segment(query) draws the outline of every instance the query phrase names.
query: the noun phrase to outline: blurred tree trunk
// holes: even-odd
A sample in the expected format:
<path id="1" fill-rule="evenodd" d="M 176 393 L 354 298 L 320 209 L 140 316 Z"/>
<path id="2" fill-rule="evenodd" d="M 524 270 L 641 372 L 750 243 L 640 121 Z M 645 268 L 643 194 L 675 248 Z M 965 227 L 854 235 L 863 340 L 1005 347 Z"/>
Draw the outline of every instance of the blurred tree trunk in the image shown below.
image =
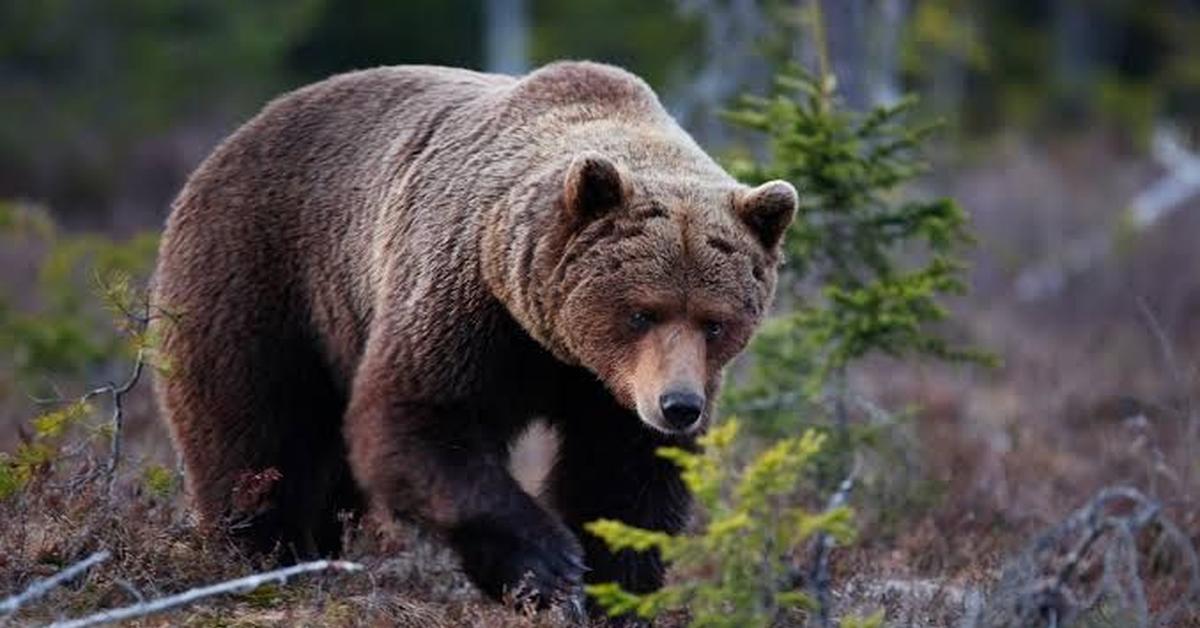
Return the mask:
<path id="1" fill-rule="evenodd" d="M 899 96 L 899 61 L 901 38 L 909 13 L 909 0 L 825 0 L 820 2 L 820 12 L 831 70 L 837 79 L 840 94 L 850 107 L 861 111 L 875 105 L 896 101 Z M 809 4 L 813 0 L 802 0 L 799 5 Z M 812 38 L 801 32 L 802 39 Z"/>
<path id="2" fill-rule="evenodd" d="M 868 75 L 868 44 L 867 40 L 868 0 L 827 0 L 820 3 L 830 68 L 837 81 L 839 94 L 851 108 L 862 110 L 868 105 L 868 91 L 866 86 Z"/>
<path id="3" fill-rule="evenodd" d="M 484 0 L 485 48 L 485 69 L 490 72 L 516 75 L 525 73 L 529 68 L 529 14 L 526 0 Z"/>
<path id="4" fill-rule="evenodd" d="M 933 110 L 945 112 L 960 112 L 965 108 L 964 97 L 967 79 L 967 63 L 962 50 L 949 48 L 937 52 L 930 61 L 928 93 L 921 98 L 932 106 Z M 970 25 L 973 20 L 969 14 L 959 17 L 965 25 L 963 29 L 974 32 Z"/>
<path id="5" fill-rule="evenodd" d="M 899 95 L 899 60 L 901 37 L 909 11 L 907 0 L 825 0 L 821 5 L 822 14 L 831 68 L 837 79 L 841 95 L 852 108 L 862 110 L 878 104 L 894 101 Z"/>
<path id="6" fill-rule="evenodd" d="M 726 146 L 732 139 L 728 125 L 716 115 L 742 93 L 762 94 L 769 84 L 771 68 L 762 48 L 765 38 L 770 35 L 767 16 L 758 0 L 677 0 L 677 9 L 685 15 L 699 15 L 704 25 L 703 59 L 693 78 L 685 82 L 682 88 L 670 95 L 669 106 L 672 112 L 704 146 Z"/>
<path id="7" fill-rule="evenodd" d="M 868 77 L 867 94 L 871 105 L 888 104 L 893 103 L 900 98 L 902 91 L 900 83 L 900 59 L 902 38 L 909 16 L 910 8 L 908 0 L 875 0 L 867 43 L 871 46 L 871 72 Z"/>
<path id="8" fill-rule="evenodd" d="M 1053 9 L 1053 22 L 1055 49 L 1055 65 L 1056 83 L 1064 87 L 1072 94 L 1086 87 L 1086 84 L 1095 78 L 1092 74 L 1093 60 L 1093 41 L 1105 41 L 1107 33 L 1098 31 L 1102 25 L 1094 23 L 1089 16 L 1089 8 L 1076 0 L 1056 0 Z"/>

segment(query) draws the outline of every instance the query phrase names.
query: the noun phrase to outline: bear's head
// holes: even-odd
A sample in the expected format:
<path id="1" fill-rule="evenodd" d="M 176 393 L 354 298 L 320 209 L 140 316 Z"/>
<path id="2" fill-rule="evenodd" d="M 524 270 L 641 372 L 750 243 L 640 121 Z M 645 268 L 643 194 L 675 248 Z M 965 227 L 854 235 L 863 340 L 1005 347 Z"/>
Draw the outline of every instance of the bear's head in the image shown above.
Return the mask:
<path id="1" fill-rule="evenodd" d="M 596 374 L 623 405 L 635 410 L 644 423 L 665 433 L 691 433 L 704 428 L 719 388 L 724 367 L 742 350 L 767 311 L 774 292 L 781 240 L 797 209 L 797 193 L 791 184 L 777 180 L 750 189 L 727 178 L 635 175 L 600 154 L 588 153 L 573 158 L 564 176 L 561 198 L 556 208 L 562 239 L 552 273 L 544 279 L 554 342 L 575 361 Z"/>

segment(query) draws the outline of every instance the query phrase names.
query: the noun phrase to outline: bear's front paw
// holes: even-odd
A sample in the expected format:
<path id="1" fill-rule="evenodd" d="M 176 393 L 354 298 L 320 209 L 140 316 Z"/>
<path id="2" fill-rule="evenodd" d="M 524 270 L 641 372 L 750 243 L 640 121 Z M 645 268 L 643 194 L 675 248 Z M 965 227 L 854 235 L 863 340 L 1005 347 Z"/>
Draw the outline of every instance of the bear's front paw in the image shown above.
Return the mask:
<path id="1" fill-rule="evenodd" d="M 494 521 L 476 521 L 458 527 L 451 535 L 451 540 L 460 556 L 465 572 L 480 589 L 495 599 L 502 599 L 507 592 L 522 598 L 530 595 L 540 607 L 563 602 L 569 612 L 581 607 L 583 574 L 587 569 L 583 563 L 581 547 L 570 532 L 550 522 L 526 522 L 522 525 L 507 525 Z"/>

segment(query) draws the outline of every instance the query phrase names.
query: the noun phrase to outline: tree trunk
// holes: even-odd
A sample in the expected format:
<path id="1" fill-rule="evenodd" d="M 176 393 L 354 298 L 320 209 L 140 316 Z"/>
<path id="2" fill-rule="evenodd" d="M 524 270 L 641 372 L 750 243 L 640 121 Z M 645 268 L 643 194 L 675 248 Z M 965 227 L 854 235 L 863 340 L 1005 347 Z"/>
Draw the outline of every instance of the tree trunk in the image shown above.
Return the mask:
<path id="1" fill-rule="evenodd" d="M 485 0 L 485 67 L 487 71 L 515 75 L 525 73 L 529 68 L 528 38 L 529 28 L 528 8 L 526 0 Z"/>

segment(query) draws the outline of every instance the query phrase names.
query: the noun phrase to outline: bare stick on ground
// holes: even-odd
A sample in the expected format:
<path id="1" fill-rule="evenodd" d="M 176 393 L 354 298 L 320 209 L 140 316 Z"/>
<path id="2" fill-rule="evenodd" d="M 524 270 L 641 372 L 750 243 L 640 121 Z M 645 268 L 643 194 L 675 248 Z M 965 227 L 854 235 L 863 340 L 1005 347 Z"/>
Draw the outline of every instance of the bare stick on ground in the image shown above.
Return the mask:
<path id="1" fill-rule="evenodd" d="M 57 587 L 81 574 L 93 566 L 107 560 L 110 556 L 109 551 L 99 551 L 51 576 L 33 583 L 23 591 L 0 601 L 0 615 L 8 615 L 15 612 L 24 605 L 44 595 Z"/>
<path id="2" fill-rule="evenodd" d="M 365 569 L 361 564 L 345 561 L 320 560 L 304 563 L 281 569 L 265 572 L 190 590 L 174 595 L 124 607 L 103 611 L 81 618 L 53 623 L 51 628 L 77 628 L 121 621 L 150 615 L 181 607 L 209 597 L 234 593 L 245 593 L 269 583 L 285 584 L 291 577 L 302 574 L 325 571 L 356 572 Z"/>

